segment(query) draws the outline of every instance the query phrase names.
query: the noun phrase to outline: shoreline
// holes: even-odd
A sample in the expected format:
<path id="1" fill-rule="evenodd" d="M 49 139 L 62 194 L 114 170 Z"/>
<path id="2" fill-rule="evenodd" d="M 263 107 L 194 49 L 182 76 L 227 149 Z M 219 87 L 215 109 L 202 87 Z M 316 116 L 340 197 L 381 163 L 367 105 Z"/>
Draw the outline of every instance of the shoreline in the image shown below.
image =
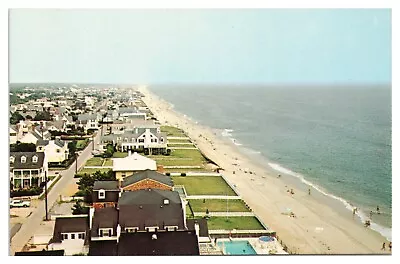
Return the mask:
<path id="1" fill-rule="evenodd" d="M 162 124 L 177 126 L 185 131 L 207 157 L 212 160 L 224 169 L 223 175 L 231 184 L 235 184 L 239 193 L 246 202 L 268 227 L 274 230 L 292 252 L 303 254 L 368 254 L 373 253 L 378 254 L 390 252 L 380 250 L 383 242 L 388 242 L 385 238 L 377 232 L 366 228 L 356 219 L 352 219 L 352 212 L 347 210 L 348 216 L 332 210 L 330 206 L 321 201 L 313 195 L 309 196 L 306 191 L 294 186 L 294 181 L 301 183 L 296 177 L 285 175 L 279 179 L 276 177 L 277 171 L 268 170 L 239 151 L 233 142 L 224 142 L 219 135 L 214 134 L 211 128 L 201 125 L 191 120 L 185 115 L 174 110 L 169 103 L 142 87 L 140 91 L 146 96 L 142 99 Z M 297 218 L 290 218 L 281 212 L 288 207 L 296 214 Z M 294 196 L 287 192 L 288 188 L 295 188 Z M 248 168 L 256 174 L 245 173 L 242 169 Z M 232 165 L 237 157 L 239 165 Z"/>

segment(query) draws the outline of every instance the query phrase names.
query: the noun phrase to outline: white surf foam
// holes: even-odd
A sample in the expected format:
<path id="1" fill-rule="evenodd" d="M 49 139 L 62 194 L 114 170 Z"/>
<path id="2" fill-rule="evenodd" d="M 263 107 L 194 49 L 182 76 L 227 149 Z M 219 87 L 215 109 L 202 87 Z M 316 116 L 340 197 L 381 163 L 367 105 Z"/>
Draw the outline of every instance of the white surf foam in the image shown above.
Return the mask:
<path id="1" fill-rule="evenodd" d="M 301 180 L 305 184 L 313 188 L 324 195 L 332 198 L 339 201 L 344 205 L 346 209 L 350 210 L 352 212 L 354 205 L 353 205 L 344 199 L 338 196 L 331 194 L 324 190 L 319 186 L 310 182 L 304 178 L 301 174 L 294 172 L 289 169 L 285 168 L 280 165 L 276 163 L 267 163 L 271 168 L 277 171 L 297 178 Z M 392 232 L 392 228 L 382 226 L 376 223 L 371 221 L 370 228 L 378 232 L 385 237 L 390 241 L 391 241 Z M 362 223 L 370 219 L 366 215 L 362 210 L 358 209 L 356 213 Z"/>

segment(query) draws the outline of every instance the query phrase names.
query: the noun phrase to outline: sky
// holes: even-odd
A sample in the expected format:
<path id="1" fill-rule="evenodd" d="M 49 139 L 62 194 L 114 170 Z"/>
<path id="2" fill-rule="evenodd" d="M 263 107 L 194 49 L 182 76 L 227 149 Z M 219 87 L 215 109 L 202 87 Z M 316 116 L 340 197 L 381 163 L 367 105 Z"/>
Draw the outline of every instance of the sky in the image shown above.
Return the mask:
<path id="1" fill-rule="evenodd" d="M 14 83 L 39 82 L 166 84 L 171 83 L 226 83 L 305 84 L 372 84 L 391 83 L 391 9 L 245 9 L 139 10 L 37 9 L 11 9 L 9 13 L 9 82 Z"/>

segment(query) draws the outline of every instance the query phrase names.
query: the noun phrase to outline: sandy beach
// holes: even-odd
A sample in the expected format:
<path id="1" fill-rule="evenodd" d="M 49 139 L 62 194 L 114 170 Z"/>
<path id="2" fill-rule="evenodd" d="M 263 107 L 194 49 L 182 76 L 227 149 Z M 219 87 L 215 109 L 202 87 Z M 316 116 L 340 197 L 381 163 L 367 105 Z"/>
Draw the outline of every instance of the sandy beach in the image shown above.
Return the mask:
<path id="1" fill-rule="evenodd" d="M 278 174 L 267 170 L 239 152 L 236 146 L 224 141 L 215 135 L 211 129 L 194 122 L 172 109 L 170 104 L 154 95 L 145 87 L 138 88 L 145 96 L 143 100 L 151 110 L 162 125 L 169 125 L 176 126 L 184 130 L 206 156 L 218 164 L 224 171 L 222 172 L 229 182 L 236 186 L 236 190 L 239 194 L 268 227 L 276 231 L 278 236 L 288 248 L 290 252 L 301 254 L 386 254 L 390 253 L 387 248 L 388 243 L 384 237 L 373 230 L 364 227 L 357 219 L 353 219 L 351 211 L 343 210 L 335 210 L 316 195 L 308 195 L 307 191 L 289 184 L 284 175 L 278 178 Z M 290 217 L 284 213 L 284 208 L 289 208 L 297 217 Z M 386 242 L 386 251 L 381 250 L 383 242 Z M 294 187 L 294 195 L 287 191 Z M 253 173 L 244 173 L 247 169 Z"/>

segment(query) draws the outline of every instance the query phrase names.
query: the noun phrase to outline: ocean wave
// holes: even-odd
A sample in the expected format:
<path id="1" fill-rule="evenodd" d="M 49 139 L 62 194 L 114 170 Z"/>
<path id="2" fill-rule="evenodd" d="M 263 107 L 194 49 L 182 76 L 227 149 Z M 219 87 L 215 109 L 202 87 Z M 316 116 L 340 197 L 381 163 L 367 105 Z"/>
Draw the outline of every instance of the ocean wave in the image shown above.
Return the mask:
<path id="1" fill-rule="evenodd" d="M 232 134 L 233 131 L 234 133 L 234 130 L 232 129 L 224 129 L 221 133 L 222 136 L 225 137 L 229 138 L 232 142 L 234 145 L 238 146 L 242 146 L 242 144 L 237 141 L 238 140 L 234 138 Z"/>
<path id="2" fill-rule="evenodd" d="M 324 195 L 339 201 L 345 206 L 345 208 L 352 212 L 355 206 L 350 203 L 344 199 L 338 196 L 329 193 L 324 190 L 319 186 L 307 180 L 300 174 L 283 167 L 276 163 L 267 163 L 271 168 L 277 171 L 297 178 L 301 180 L 301 182 L 311 187 L 319 192 Z M 376 231 L 386 238 L 391 242 L 392 234 L 392 228 L 382 226 L 372 221 L 371 222 L 370 228 Z M 369 220 L 369 218 L 364 212 L 364 211 L 358 208 L 356 215 L 357 215 L 362 223 L 365 223 L 366 220 Z"/>

